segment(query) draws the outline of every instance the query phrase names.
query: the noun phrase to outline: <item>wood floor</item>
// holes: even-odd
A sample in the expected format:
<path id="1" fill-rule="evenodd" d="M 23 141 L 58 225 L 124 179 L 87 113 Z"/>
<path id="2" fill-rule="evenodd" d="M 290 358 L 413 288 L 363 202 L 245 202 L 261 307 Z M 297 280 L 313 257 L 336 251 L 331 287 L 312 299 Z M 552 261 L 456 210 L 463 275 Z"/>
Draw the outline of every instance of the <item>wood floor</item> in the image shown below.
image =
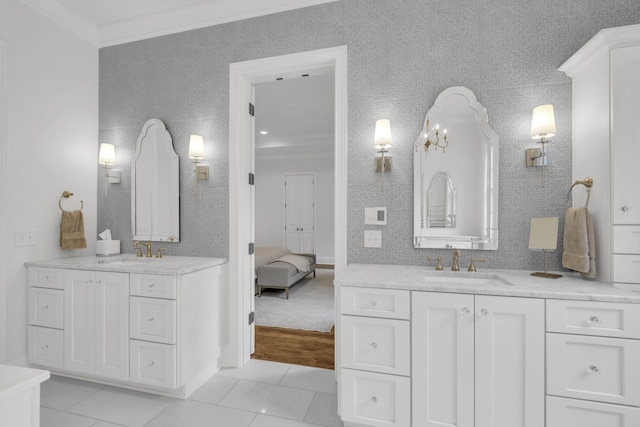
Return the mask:
<path id="1" fill-rule="evenodd" d="M 334 369 L 334 328 L 329 332 L 319 332 L 262 326 L 255 326 L 255 352 L 251 358 L 300 365 L 329 369 Z"/>

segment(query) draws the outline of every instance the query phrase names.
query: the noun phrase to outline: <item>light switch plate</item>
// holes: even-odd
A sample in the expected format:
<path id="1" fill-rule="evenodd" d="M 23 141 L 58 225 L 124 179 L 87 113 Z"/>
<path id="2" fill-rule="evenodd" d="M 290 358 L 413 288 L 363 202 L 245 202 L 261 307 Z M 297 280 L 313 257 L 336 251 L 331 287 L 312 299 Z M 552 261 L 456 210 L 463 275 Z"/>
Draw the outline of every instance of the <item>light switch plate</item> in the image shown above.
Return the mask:
<path id="1" fill-rule="evenodd" d="M 365 230 L 364 233 L 364 247 L 373 248 L 381 248 L 381 231 L 377 230 Z"/>
<path id="2" fill-rule="evenodd" d="M 371 208 L 365 208 L 365 225 L 387 225 L 387 207 L 373 207 Z"/>

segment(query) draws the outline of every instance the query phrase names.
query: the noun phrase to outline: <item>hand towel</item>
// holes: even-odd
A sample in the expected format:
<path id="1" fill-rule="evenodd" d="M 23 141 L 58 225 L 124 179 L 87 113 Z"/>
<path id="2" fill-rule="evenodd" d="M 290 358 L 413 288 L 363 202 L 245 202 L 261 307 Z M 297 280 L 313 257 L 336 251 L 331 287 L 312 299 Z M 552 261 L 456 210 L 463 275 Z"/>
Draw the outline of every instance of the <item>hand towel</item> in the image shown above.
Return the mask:
<path id="1" fill-rule="evenodd" d="M 60 245 L 62 249 L 68 250 L 73 249 L 86 248 L 86 240 L 84 236 L 84 225 L 82 212 L 80 209 L 75 211 L 63 211 L 60 227 Z"/>
<path id="2" fill-rule="evenodd" d="M 565 216 L 564 241 L 564 249 L 562 263 L 564 267 L 580 272 L 583 277 L 588 278 L 595 278 L 596 274 L 596 265 L 595 238 L 593 224 L 591 216 L 587 208 L 582 207 L 580 208 L 569 208 Z"/>

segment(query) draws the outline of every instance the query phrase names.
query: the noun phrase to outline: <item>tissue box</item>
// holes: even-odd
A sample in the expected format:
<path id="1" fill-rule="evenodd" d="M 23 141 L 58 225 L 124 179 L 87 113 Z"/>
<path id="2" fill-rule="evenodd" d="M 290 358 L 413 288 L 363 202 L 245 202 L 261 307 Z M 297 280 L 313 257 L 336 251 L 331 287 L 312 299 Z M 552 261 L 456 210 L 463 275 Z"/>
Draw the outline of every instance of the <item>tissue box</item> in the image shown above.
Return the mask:
<path id="1" fill-rule="evenodd" d="M 114 254 L 120 254 L 120 240 L 98 240 L 96 248 L 96 255 L 108 256 Z"/>

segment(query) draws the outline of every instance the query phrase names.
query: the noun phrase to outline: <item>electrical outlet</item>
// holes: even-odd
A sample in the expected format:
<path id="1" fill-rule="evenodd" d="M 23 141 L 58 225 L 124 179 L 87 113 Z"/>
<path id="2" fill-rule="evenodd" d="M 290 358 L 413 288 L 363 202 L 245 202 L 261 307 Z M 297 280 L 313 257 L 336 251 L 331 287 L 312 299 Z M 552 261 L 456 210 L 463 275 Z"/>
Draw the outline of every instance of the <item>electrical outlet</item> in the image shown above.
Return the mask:
<path id="1" fill-rule="evenodd" d="M 364 233 L 364 247 L 373 248 L 381 248 L 381 231 L 377 230 L 365 230 Z"/>
<path id="2" fill-rule="evenodd" d="M 15 246 L 36 246 L 36 229 L 17 229 L 15 236 Z"/>

